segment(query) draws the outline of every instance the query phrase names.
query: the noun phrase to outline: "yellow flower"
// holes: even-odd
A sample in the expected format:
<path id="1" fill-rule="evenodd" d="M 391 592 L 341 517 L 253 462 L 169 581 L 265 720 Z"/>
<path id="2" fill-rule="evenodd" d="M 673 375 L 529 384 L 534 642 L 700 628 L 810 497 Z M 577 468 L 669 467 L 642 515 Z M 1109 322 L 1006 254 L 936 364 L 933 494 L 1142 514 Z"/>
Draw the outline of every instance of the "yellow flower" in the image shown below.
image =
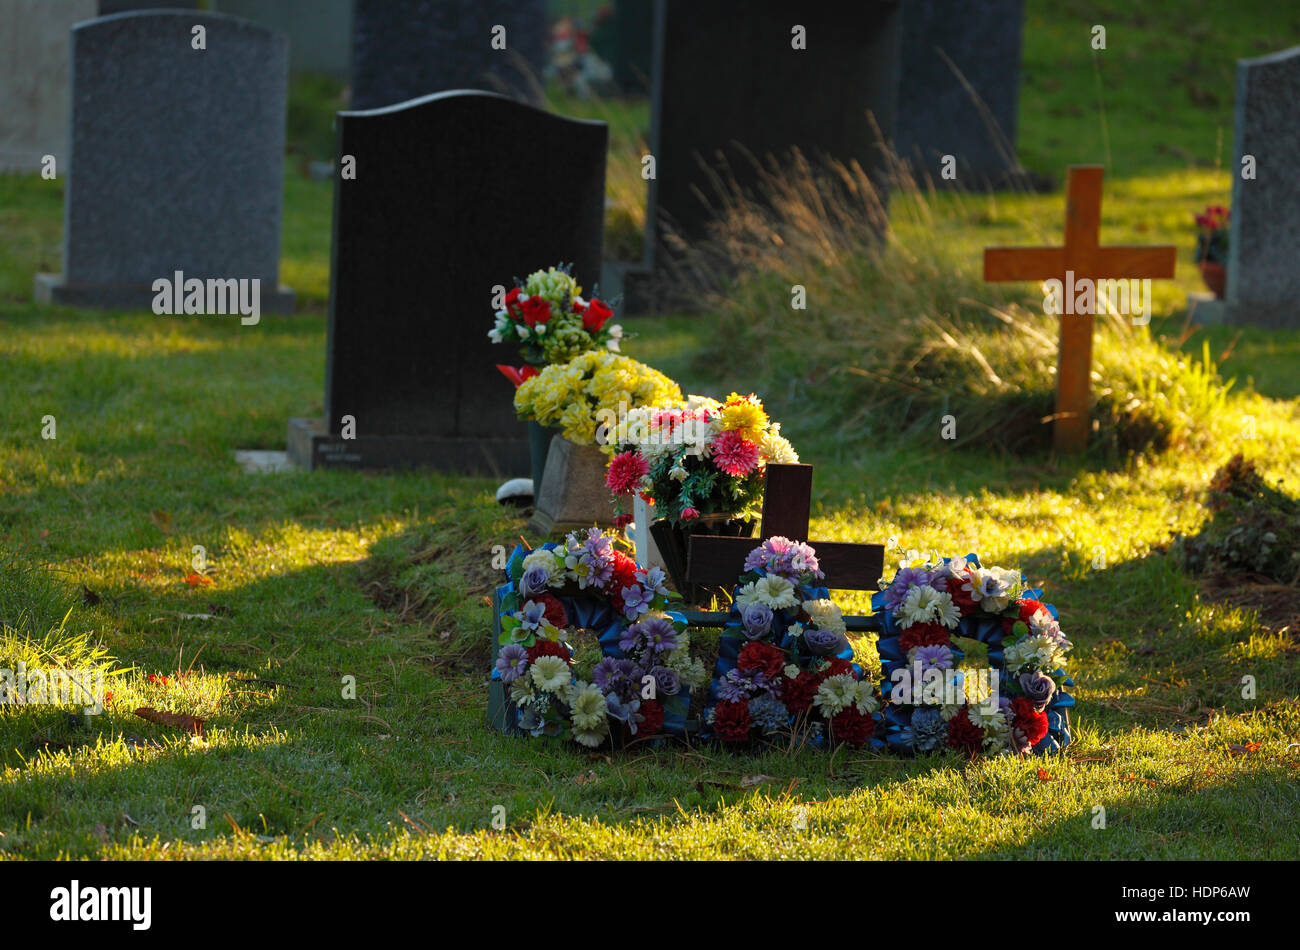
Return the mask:
<path id="1" fill-rule="evenodd" d="M 729 396 L 721 411 L 721 426 L 723 431 L 737 430 L 745 438 L 756 443 L 762 441 L 764 429 L 768 426 L 768 417 L 761 404 L 753 394 L 743 397 L 734 392 Z"/>

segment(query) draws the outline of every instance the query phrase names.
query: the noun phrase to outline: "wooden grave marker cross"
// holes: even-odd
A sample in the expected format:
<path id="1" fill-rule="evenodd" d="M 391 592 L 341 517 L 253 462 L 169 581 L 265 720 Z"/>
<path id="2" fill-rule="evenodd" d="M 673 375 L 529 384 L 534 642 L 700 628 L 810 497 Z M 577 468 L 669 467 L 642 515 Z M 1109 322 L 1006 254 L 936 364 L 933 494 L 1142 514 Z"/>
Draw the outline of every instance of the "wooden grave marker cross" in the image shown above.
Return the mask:
<path id="1" fill-rule="evenodd" d="M 983 265 L 985 282 L 1061 280 L 1065 297 L 1074 300 L 1073 284 L 1085 279 L 1091 281 L 1153 278 L 1166 279 L 1174 277 L 1176 254 L 1175 246 L 1099 246 L 1103 167 L 1091 165 L 1076 165 L 1068 168 L 1064 246 L 1058 247 L 986 247 Z M 1057 395 L 1053 434 L 1053 447 L 1064 454 L 1083 451 L 1088 437 L 1094 314 L 1073 314 L 1068 304 L 1060 316 L 1057 374 Z"/>
<path id="2" fill-rule="evenodd" d="M 828 588 L 877 591 L 884 564 L 884 545 L 810 540 L 808 536 L 813 466 L 806 464 L 774 464 L 766 467 L 763 509 L 759 537 L 743 538 L 702 535 L 691 535 L 688 546 L 687 579 L 693 583 L 713 587 L 731 587 L 743 573 L 745 557 L 768 537 L 781 536 L 794 541 L 805 541 L 814 548 Z M 726 613 L 687 612 L 688 622 L 698 626 L 721 626 L 726 620 Z M 876 621 L 871 617 L 845 617 L 846 625 L 853 630 L 875 629 Z"/>

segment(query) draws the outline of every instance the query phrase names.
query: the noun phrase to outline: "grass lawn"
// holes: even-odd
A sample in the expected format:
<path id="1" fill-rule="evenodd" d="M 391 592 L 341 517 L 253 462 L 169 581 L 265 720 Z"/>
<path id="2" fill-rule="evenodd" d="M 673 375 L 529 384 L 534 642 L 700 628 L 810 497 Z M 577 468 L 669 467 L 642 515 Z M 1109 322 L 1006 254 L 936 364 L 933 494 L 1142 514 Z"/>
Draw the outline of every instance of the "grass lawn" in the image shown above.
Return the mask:
<path id="1" fill-rule="evenodd" d="M 1075 742 L 1058 758 L 967 760 L 952 754 L 911 761 L 864 752 L 739 755 L 704 745 L 606 755 L 501 738 L 484 725 L 492 547 L 517 543 L 524 519 L 493 503 L 494 481 L 426 473 L 242 474 L 233 448 L 283 448 L 287 418 L 322 411 L 331 189 L 304 176 L 314 134 L 310 114 L 298 121 L 303 147 L 286 161 L 283 280 L 299 292 L 303 314 L 242 328 L 236 320 L 45 310 L 29 304 L 33 271 L 58 269 L 62 183 L 0 176 L 0 550 L 17 558 L 0 573 L 0 660 L 15 652 L 19 636 L 64 627 L 45 654 L 77 659 L 94 643 L 111 653 L 108 709 L 90 720 L 64 708 L 0 707 L 0 857 L 423 857 L 1300 858 L 1300 642 L 1276 616 L 1211 600 L 1164 552 L 1172 532 L 1194 531 L 1207 515 L 1199 501 L 1212 472 L 1240 450 L 1272 477 L 1300 483 L 1300 333 L 1189 328 L 1183 299 L 1199 283 L 1191 263 L 1192 213 L 1231 192 L 1206 145 L 1232 115 L 1231 59 L 1295 28 L 1269 4 L 1157 4 L 1187 28 L 1128 12 L 1128 5 L 1029 2 L 1020 138 L 1027 162 L 1043 172 L 1101 157 L 1074 146 L 1098 118 L 1087 26 L 1113 23 L 1102 68 L 1113 162 L 1103 208 L 1103 242 L 1179 243 L 1179 279 L 1156 287 L 1155 338 L 1198 358 L 1206 340 L 1222 374 L 1238 380 L 1213 419 L 1192 419 L 1215 437 L 1188 450 L 1077 465 L 917 437 L 884 441 L 833 434 L 783 392 L 762 393 L 805 459 L 815 464 L 813 537 L 881 541 L 1019 566 L 1059 609 L 1074 646 Z M 977 274 L 980 246 L 1059 240 L 1064 201 L 1061 195 L 938 196 L 928 202 L 959 278 Z M 703 358 L 720 317 L 706 314 L 637 321 L 628 351 L 702 392 L 744 384 L 746 366 Z M 141 705 L 205 719 L 202 738 L 133 715 Z M 935 228 L 905 197 L 893 209 L 900 239 L 919 239 Z M 623 113 L 615 148 L 633 148 L 641 116 Z M 298 103 L 329 100 L 329 88 L 297 90 Z M 866 610 L 862 594 L 837 598 L 850 612 Z M 610 193 L 630 188 L 614 160 Z M 205 549 L 204 579 L 194 578 L 195 545 Z M 44 416 L 56 418 L 57 439 L 41 438 Z"/>

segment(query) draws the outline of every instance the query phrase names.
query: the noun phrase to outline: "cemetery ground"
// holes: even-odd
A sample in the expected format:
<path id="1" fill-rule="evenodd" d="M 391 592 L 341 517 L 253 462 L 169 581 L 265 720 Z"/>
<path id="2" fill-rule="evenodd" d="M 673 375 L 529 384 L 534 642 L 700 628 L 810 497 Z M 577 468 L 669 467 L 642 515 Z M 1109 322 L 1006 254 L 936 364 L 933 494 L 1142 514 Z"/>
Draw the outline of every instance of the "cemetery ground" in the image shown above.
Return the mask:
<path id="1" fill-rule="evenodd" d="M 1194 328 L 1183 300 L 1198 283 L 1191 261 L 1191 212 L 1228 196 L 1229 174 L 1166 155 L 1107 175 L 1102 241 L 1180 244 L 1178 281 L 1157 283 L 1151 330 L 1099 320 L 1096 355 L 1099 437 L 1086 459 L 1066 463 L 1017 442 L 1050 407 L 1055 331 L 1028 290 L 978 282 L 982 246 L 1059 242 L 1061 195 L 898 195 L 891 210 L 897 238 L 879 259 L 861 252 L 852 230 L 792 199 L 782 221 L 789 251 L 773 258 L 749 240 L 755 264 L 727 299 L 699 315 L 629 321 L 628 352 L 679 379 L 687 392 L 758 391 L 815 473 L 812 535 L 823 539 L 882 541 L 1020 566 L 1062 611 L 1076 684 L 1075 742 L 1058 758 L 966 760 L 952 753 L 912 761 L 865 752 L 736 754 L 705 745 L 596 755 L 496 735 L 484 725 L 493 546 L 515 544 L 525 520 L 492 501 L 496 480 L 421 473 L 243 474 L 232 458 L 234 448 L 283 448 L 287 418 L 322 410 L 331 184 L 309 181 L 298 154 L 288 161 L 282 280 L 297 290 L 303 313 L 242 328 L 237 319 L 43 310 L 29 303 L 32 272 L 57 270 L 62 183 L 0 176 L 0 512 L 0 658 L 104 664 L 112 702 L 92 720 L 55 707 L 0 710 L 0 855 L 7 857 L 469 857 L 1300 858 L 1294 815 L 1300 805 L 1300 599 L 1287 594 L 1231 603 L 1182 569 L 1167 547 L 1174 532 L 1194 533 L 1206 518 L 1203 495 L 1214 470 L 1239 451 L 1292 490 L 1300 480 L 1300 332 Z M 1024 151 L 1046 171 L 1078 156 L 1026 119 Z M 1119 102 L 1110 116 L 1112 140 L 1141 155 L 1147 117 Z M 203 719 L 202 735 L 135 716 L 142 706 Z M 925 353 L 907 349 L 898 329 L 934 312 Z M 792 276 L 808 287 L 809 311 L 790 311 Z M 857 413 L 864 400 L 893 400 L 869 418 Z M 57 418 L 57 439 L 39 438 L 44 415 Z M 862 595 L 841 596 L 846 612 L 866 612 Z M 952 414 L 958 440 L 941 439 L 942 416 Z M 203 545 L 210 569 L 195 572 L 193 546 Z M 610 190 L 636 190 L 617 170 Z M 1255 698 L 1243 697 L 1242 677 L 1255 677 Z"/>
<path id="2" fill-rule="evenodd" d="M 1181 357 L 1140 330 L 1099 332 L 1098 369 L 1108 379 L 1109 354 L 1129 353 L 1143 367 L 1165 358 L 1181 434 L 1177 446 L 1122 464 L 1099 455 L 1077 465 L 941 441 L 934 430 L 847 440 L 816 411 L 829 403 L 765 388 L 781 368 L 731 361 L 732 380 L 696 360 L 734 313 L 636 322 L 631 351 L 697 390 L 755 381 L 816 471 L 813 536 L 980 554 L 1023 567 L 1061 609 L 1076 646 L 1077 738 L 1063 758 L 966 762 L 954 755 L 908 762 L 866 753 L 737 755 L 705 746 L 593 756 L 497 736 L 483 725 L 492 545 L 514 543 L 524 520 L 493 503 L 494 481 L 424 473 L 243 475 L 231 449 L 282 447 L 286 420 L 320 399 L 329 188 L 289 176 L 285 272 L 314 312 L 241 329 L 236 321 L 41 310 L 19 300 L 35 260 L 9 260 L 4 275 L 3 487 L 0 534 L 17 570 L 5 570 L 4 618 L 37 638 L 65 623 L 46 646 L 74 666 L 101 643 L 113 701 L 90 723 L 59 708 L 0 712 L 0 852 L 8 856 L 638 856 L 1295 857 L 1300 671 L 1295 619 L 1215 603 L 1162 551 L 1172 531 L 1194 531 L 1205 514 L 1197 502 L 1213 470 L 1238 449 L 1293 485 L 1300 474 L 1300 425 L 1289 364 L 1300 334 L 1246 334 L 1223 363 L 1269 396 L 1240 384 L 1226 395 L 1190 369 L 1203 334 L 1192 334 Z M 910 211 L 943 222 L 933 240 L 957 249 L 933 267 L 973 294 L 978 245 L 1059 218 L 1059 198 L 1047 196 L 911 203 Z M 1136 192 L 1145 196 L 1141 220 L 1168 221 L 1227 187 L 1226 175 L 1186 172 L 1119 183 L 1106 204 L 1108 239 L 1137 230 Z M 3 243 L 10 248 L 57 246 L 58 187 L 7 179 Z M 141 705 L 204 719 L 202 738 L 134 716 Z M 1176 334 L 1180 285 L 1157 298 L 1156 326 Z M 776 317 L 750 321 L 754 346 L 785 346 Z M 190 576 L 193 545 L 204 545 L 211 568 L 202 580 Z M 36 438 L 44 414 L 57 417 L 57 440 Z M 1242 676 L 1256 676 L 1258 699 L 1242 699 Z M 342 698 L 342 677 L 356 676 L 356 699 Z M 490 828 L 495 805 L 505 807 L 506 830 Z M 836 289 L 832 270 L 810 292 Z M 1106 829 L 1093 828 L 1096 805 L 1105 808 Z M 955 406 L 959 427 L 979 420 Z M 785 297 L 770 309 L 788 321 Z"/>

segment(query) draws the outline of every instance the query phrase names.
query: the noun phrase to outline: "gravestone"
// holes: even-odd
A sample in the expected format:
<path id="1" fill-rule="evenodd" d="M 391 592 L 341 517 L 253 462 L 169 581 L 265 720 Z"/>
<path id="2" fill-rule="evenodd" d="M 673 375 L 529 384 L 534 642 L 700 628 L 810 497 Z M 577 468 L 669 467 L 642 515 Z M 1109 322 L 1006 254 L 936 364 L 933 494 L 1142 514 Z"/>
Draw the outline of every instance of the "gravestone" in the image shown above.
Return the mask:
<path id="1" fill-rule="evenodd" d="M 218 11 L 250 20 L 287 34 L 290 41 L 290 68 L 295 73 L 318 73 L 340 78 L 346 78 L 350 71 L 352 51 L 352 18 L 353 0 L 213 0 Z"/>
<path id="2" fill-rule="evenodd" d="M 1274 54 L 1238 62 L 1235 132 L 1235 164 L 1231 210 L 1226 298 L 1229 322 L 1279 327 L 1300 327 L 1300 180 L 1295 167 L 1300 148 L 1300 45 Z M 1243 178 L 1243 157 L 1253 158 L 1255 178 Z"/>
<path id="3" fill-rule="evenodd" d="M 614 0 L 610 29 L 610 58 L 615 83 L 622 93 L 632 95 L 645 95 L 649 93 L 652 75 L 654 16 L 654 0 Z"/>
<path id="4" fill-rule="evenodd" d="M 513 410 L 513 392 L 494 365 L 514 361 L 504 347 L 490 342 L 493 291 L 548 265 L 573 262 L 575 275 L 586 284 L 598 272 L 601 256 L 607 128 L 604 123 L 566 119 L 494 93 L 466 91 L 437 94 L 379 110 L 338 114 L 338 153 L 355 159 L 355 178 L 336 180 L 324 420 L 290 420 L 289 457 L 304 467 L 392 468 L 422 466 L 506 476 L 529 469 L 528 432 Z M 502 132 L 525 146 L 512 147 Z"/>
<path id="5" fill-rule="evenodd" d="M 545 63 L 548 17 L 546 0 L 356 0 L 353 24 L 352 73 L 352 108 L 362 110 L 383 107 L 441 91 L 460 89 L 479 89 L 504 93 L 526 101 L 537 101 L 540 79 Z M 505 49 L 492 48 L 497 26 L 504 28 Z"/>
<path id="6" fill-rule="evenodd" d="M 955 159 L 958 187 L 979 188 L 1005 183 L 1017 167 L 1015 151 L 1024 0 L 910 0 L 903 4 L 900 84 L 894 148 L 900 157 L 939 185 L 947 183 L 940 175 L 942 156 L 951 154 Z"/>
<path id="7" fill-rule="evenodd" d="M 79 306 L 150 309 L 155 299 L 154 281 L 182 275 L 186 281 L 260 281 L 261 311 L 291 310 L 292 292 L 278 283 L 287 82 L 287 41 L 282 34 L 221 14 L 162 10 L 116 14 L 77 25 L 72 31 L 71 167 L 65 197 L 63 275 L 36 275 L 37 300 Z M 195 26 L 204 27 L 206 49 L 193 48 Z"/>
<path id="8" fill-rule="evenodd" d="M 675 256 L 665 238 L 670 229 L 689 243 L 705 235 L 719 198 L 718 176 L 748 190 L 759 180 L 752 160 L 783 159 L 796 147 L 811 163 L 828 158 L 861 165 L 883 196 L 887 190 L 885 143 L 892 136 L 898 91 L 900 4 L 878 0 L 849 4 L 799 4 L 781 0 L 753 0 L 739 17 L 731 6 L 678 0 L 658 0 L 655 12 L 655 58 L 651 150 L 656 162 L 647 208 L 647 267 L 658 275 Z M 796 48 L 795 26 L 806 29 L 806 48 Z"/>
<path id="9" fill-rule="evenodd" d="M 44 155 L 54 155 L 56 175 L 67 171 L 67 146 L 70 31 L 74 23 L 95 17 L 95 0 L 67 0 L 58 4 L 41 0 L 0 0 L 0 119 L 0 172 L 11 171 L 26 172 L 40 170 Z"/>

